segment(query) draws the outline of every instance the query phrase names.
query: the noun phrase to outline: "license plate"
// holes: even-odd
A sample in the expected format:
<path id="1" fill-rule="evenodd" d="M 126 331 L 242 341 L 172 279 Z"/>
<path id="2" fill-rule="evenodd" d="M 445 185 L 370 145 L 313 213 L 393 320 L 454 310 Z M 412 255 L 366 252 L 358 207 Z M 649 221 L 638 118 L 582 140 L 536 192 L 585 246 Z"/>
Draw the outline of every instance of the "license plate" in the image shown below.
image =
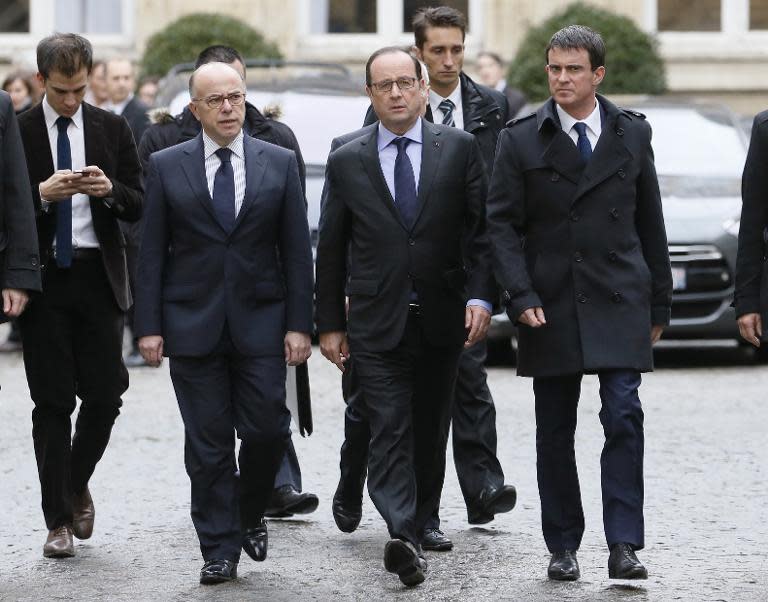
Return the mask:
<path id="1" fill-rule="evenodd" d="M 684 267 L 671 267 L 672 274 L 673 290 L 678 291 L 685 290 L 687 285 L 686 278 L 686 271 Z"/>

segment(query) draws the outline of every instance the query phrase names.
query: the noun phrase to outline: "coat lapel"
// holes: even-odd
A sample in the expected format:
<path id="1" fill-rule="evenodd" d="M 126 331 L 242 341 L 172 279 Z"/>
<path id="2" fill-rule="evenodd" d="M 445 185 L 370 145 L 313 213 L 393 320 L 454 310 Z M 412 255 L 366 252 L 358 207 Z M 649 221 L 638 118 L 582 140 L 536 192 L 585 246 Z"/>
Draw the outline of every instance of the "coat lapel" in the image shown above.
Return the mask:
<path id="1" fill-rule="evenodd" d="M 387 207 L 401 226 L 405 228 L 402 219 L 387 185 L 382 171 L 377 147 L 378 133 L 378 127 L 375 127 L 369 137 L 364 137 L 359 140 L 360 148 L 360 159 L 367 174 L 372 184 L 380 199 Z"/>
<path id="2" fill-rule="evenodd" d="M 195 144 L 189 148 L 185 149 L 185 156 L 182 161 L 182 168 L 188 180 L 191 189 L 197 198 L 209 214 L 215 223 L 225 230 L 218 219 L 216 212 L 213 206 L 213 202 L 208 191 L 208 186 L 205 169 L 204 147 L 202 139 L 202 134 L 198 134 L 195 139 Z"/>
<path id="3" fill-rule="evenodd" d="M 416 216 L 414 222 L 414 227 L 416 226 L 427 202 L 429 198 L 433 180 L 439 168 L 440 162 L 442 155 L 442 146 L 440 138 L 441 133 L 439 128 L 428 122 L 422 121 L 422 154 L 421 167 L 418 188 L 418 207 Z"/>
<path id="4" fill-rule="evenodd" d="M 560 121 L 555 110 L 554 100 L 550 99 L 537 110 L 537 126 L 545 148 L 542 157 L 544 163 L 550 165 L 559 173 L 574 183 L 578 183 L 584 170 L 583 164 L 578 150 L 569 136 L 563 132 Z"/>
<path id="5" fill-rule="evenodd" d="M 101 134 L 104 130 L 103 121 L 103 114 L 98 111 L 94 110 L 86 102 L 82 103 L 83 121 L 83 133 L 85 156 L 85 166 L 94 165 L 98 166 L 103 165 L 106 152 L 104 145 L 104 140 Z M 100 211 L 100 203 L 101 199 L 89 196 L 89 203 L 91 208 L 92 218 L 95 220 Z"/>
<path id="6" fill-rule="evenodd" d="M 595 187 L 614 174 L 634 156 L 627 147 L 622 137 L 618 132 L 616 125 L 617 118 L 619 111 L 616 106 L 601 97 L 597 98 L 605 112 L 605 116 L 602 126 L 601 134 L 590 159 L 585 168 L 573 199 L 574 202 L 591 189 Z"/>
<path id="7" fill-rule="evenodd" d="M 254 204 L 263 179 L 266 172 L 266 160 L 263 154 L 263 150 L 255 140 L 249 136 L 243 136 L 243 148 L 245 161 L 246 179 L 246 186 L 242 206 L 236 218 L 234 229 L 244 220 L 245 216 Z"/>

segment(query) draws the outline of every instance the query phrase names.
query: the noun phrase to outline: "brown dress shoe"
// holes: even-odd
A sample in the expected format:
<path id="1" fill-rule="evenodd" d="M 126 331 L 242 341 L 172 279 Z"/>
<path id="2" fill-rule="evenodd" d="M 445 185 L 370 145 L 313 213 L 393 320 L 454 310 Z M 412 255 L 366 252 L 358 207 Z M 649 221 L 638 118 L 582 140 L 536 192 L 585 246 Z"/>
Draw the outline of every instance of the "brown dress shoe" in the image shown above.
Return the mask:
<path id="1" fill-rule="evenodd" d="M 43 548 L 43 555 L 47 558 L 63 558 L 75 556 L 72 528 L 68 525 L 63 525 L 49 532 L 46 542 Z"/>
<path id="2" fill-rule="evenodd" d="M 93 531 L 95 515 L 95 510 L 92 498 L 87 487 L 81 495 L 74 494 L 73 499 L 73 522 L 72 529 L 74 536 L 81 540 L 87 539 L 91 537 Z"/>

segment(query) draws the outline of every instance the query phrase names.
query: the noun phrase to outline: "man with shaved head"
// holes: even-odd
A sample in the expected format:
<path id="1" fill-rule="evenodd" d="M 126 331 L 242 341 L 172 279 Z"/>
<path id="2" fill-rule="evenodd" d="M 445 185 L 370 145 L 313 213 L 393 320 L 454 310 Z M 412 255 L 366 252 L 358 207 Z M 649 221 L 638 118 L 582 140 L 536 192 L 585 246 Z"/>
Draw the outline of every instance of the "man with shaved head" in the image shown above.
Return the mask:
<path id="1" fill-rule="evenodd" d="M 286 364 L 295 366 L 309 358 L 312 321 L 312 259 L 309 232 L 296 156 L 293 152 L 244 135 L 245 87 L 241 75 L 228 64 L 214 62 L 199 67 L 190 78 L 190 110 L 202 125 L 201 133 L 191 140 L 151 155 L 148 166 L 145 223 L 139 260 L 135 327 L 142 355 L 150 365 L 159 366 L 164 355 L 170 357 L 170 372 L 185 427 L 185 463 L 192 487 L 192 516 L 205 562 L 200 575 L 201 584 L 218 583 L 236 578 L 241 548 L 257 562 L 267 556 L 267 528 L 263 517 L 288 437 L 290 415 L 285 405 Z M 241 442 L 238 460 L 241 478 L 235 477 L 235 433 Z"/>

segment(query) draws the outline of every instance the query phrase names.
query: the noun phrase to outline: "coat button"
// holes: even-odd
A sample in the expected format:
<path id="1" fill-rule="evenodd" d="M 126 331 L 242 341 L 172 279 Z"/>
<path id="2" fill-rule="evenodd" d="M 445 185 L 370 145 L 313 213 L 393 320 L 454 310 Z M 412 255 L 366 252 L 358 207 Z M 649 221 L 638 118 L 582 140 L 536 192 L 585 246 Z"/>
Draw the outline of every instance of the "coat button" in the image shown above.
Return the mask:
<path id="1" fill-rule="evenodd" d="M 587 303 L 587 296 L 582 293 L 578 293 L 577 296 L 577 301 L 582 304 Z"/>
<path id="2" fill-rule="evenodd" d="M 415 244 L 415 240 L 411 238 L 408 239 L 408 243 L 410 246 L 414 246 Z"/>
<path id="3" fill-rule="evenodd" d="M 37 256 L 31 256 L 31 258 L 30 262 L 33 267 L 37 267 L 38 265 L 38 260 Z"/>
<path id="4" fill-rule="evenodd" d="M 409 279 L 413 280 L 414 278 L 413 274 L 409 272 L 407 275 L 408 279 Z"/>
<path id="5" fill-rule="evenodd" d="M 615 303 L 620 303 L 622 300 L 622 295 L 618 292 L 614 292 L 611 297 L 612 301 Z"/>
<path id="6" fill-rule="evenodd" d="M 613 220 L 618 220 L 619 216 L 618 210 L 615 208 L 611 208 L 609 212 L 610 215 Z"/>
<path id="7" fill-rule="evenodd" d="M 552 182 L 556 182 L 559 181 L 560 177 L 558 173 L 557 172 L 553 172 L 553 173 L 551 176 L 551 180 Z"/>
<path id="8" fill-rule="evenodd" d="M 570 217 L 571 221 L 575 222 L 579 221 L 580 217 L 578 213 L 575 211 L 571 211 L 570 213 Z"/>
<path id="9" fill-rule="evenodd" d="M 611 262 L 613 262 L 617 261 L 618 257 L 617 253 L 615 251 L 611 250 L 608 254 L 608 257 Z"/>
<path id="10" fill-rule="evenodd" d="M 617 173 L 617 174 L 620 179 L 624 179 L 626 176 L 626 174 L 624 170 L 623 169 L 619 169 Z"/>
<path id="11" fill-rule="evenodd" d="M 616 129 L 616 134 L 619 136 L 623 136 L 624 134 L 624 129 L 620 127 Z"/>
<path id="12" fill-rule="evenodd" d="M 574 260 L 577 262 L 581 262 L 583 261 L 583 257 L 581 253 L 577 251 L 577 252 L 574 253 Z"/>

